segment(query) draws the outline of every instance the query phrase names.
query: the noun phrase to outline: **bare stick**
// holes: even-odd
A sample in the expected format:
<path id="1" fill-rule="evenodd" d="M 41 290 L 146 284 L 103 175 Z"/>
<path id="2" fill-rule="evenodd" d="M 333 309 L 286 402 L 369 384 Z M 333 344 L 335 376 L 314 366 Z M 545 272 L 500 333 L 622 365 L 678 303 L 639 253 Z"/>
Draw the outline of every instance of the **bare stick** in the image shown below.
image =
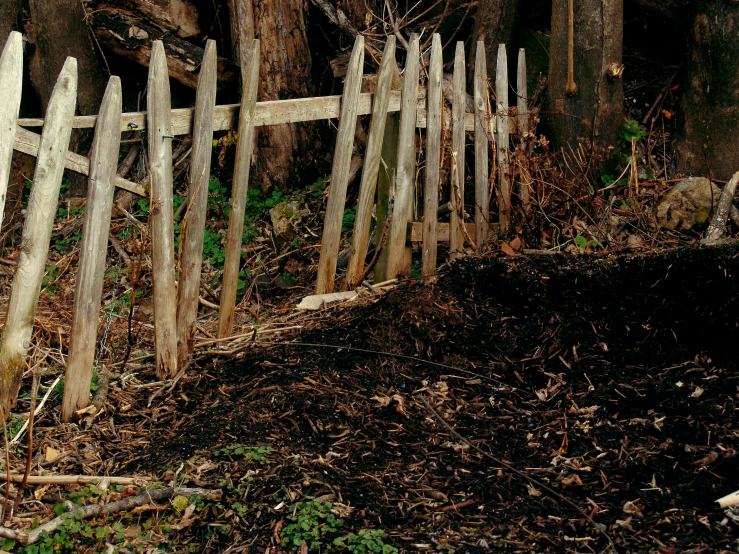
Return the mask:
<path id="1" fill-rule="evenodd" d="M 23 477 L 17 493 L 12 513 L 16 513 L 26 485 L 30 473 L 33 456 L 33 432 L 34 414 L 38 391 L 39 379 L 34 371 L 32 383 L 31 401 L 29 413 L 29 429 L 27 445 L 26 464 Z M 9 466 L 6 471 L 10 471 Z"/>
<path id="2" fill-rule="evenodd" d="M 148 477 L 126 477 L 104 476 L 74 475 L 45 475 L 43 476 L 29 476 L 26 480 L 27 484 L 34 485 L 44 485 L 48 484 L 55 485 L 82 484 L 94 484 L 106 481 L 112 484 L 125 485 L 140 485 L 152 479 Z M 1 479 L 9 480 L 10 482 L 19 483 L 23 480 L 24 475 L 18 474 L 6 474 L 0 474 Z"/>
<path id="3" fill-rule="evenodd" d="M 60 374 L 50 386 L 41 401 L 38 405 L 34 411 L 34 416 L 37 416 L 43 408 L 47 400 L 54 389 L 61 379 L 61 375 Z M 21 428 L 15 436 L 10 441 L 10 445 L 17 443 L 22 438 L 23 434 L 29 426 L 30 417 L 29 415 L 29 419 L 25 421 Z"/>
<path id="4" fill-rule="evenodd" d="M 568 0 L 568 74 L 567 83 L 565 89 L 565 93 L 569 96 L 573 96 L 577 94 L 578 89 L 574 79 L 574 0 Z"/>
<path id="5" fill-rule="evenodd" d="M 726 229 L 726 226 L 732 206 L 732 202 L 739 182 L 739 171 L 733 175 L 728 184 L 726 184 L 722 190 L 720 195 L 716 212 L 706 232 L 705 238 L 700 242 L 705 245 L 715 245 L 723 235 Z"/>

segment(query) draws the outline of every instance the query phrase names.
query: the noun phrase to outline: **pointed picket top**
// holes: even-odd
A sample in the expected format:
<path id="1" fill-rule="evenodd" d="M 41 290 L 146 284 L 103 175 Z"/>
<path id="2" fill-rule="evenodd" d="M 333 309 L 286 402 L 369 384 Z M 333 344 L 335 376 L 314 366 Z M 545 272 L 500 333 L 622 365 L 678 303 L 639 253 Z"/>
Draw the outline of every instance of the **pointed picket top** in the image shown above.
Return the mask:
<path id="1" fill-rule="evenodd" d="M 0 88 L 3 98 L 0 104 L 0 226 L 2 225 L 6 196 L 12 162 L 13 145 L 21 100 L 23 75 L 23 60 L 22 35 L 18 32 L 12 31 L 9 36 L 0 58 Z"/>
<path id="2" fill-rule="evenodd" d="M 454 65 L 452 115 L 452 162 L 450 199 L 452 207 L 450 219 L 450 233 L 449 256 L 450 260 L 458 257 L 463 252 L 464 242 L 462 227 L 464 215 L 465 153 L 466 138 L 465 133 L 466 91 L 466 76 L 464 42 L 459 41 L 456 46 Z"/>
<path id="3" fill-rule="evenodd" d="M 516 90 L 517 98 L 517 108 L 518 128 L 521 138 L 521 144 L 523 145 L 526 158 L 531 152 L 532 147 L 525 134 L 529 131 L 529 121 L 527 79 L 527 71 L 526 52 L 523 47 L 519 51 L 517 70 L 517 86 Z M 528 212 L 530 203 L 529 196 L 530 179 L 526 169 L 521 172 L 521 180 L 519 186 L 519 197 L 524 211 Z"/>
<path id="4" fill-rule="evenodd" d="M 497 133 L 497 145 L 499 180 L 498 206 L 499 210 L 499 229 L 501 236 L 505 236 L 509 230 L 511 197 L 509 170 L 509 143 L 508 110 L 509 103 L 508 90 L 509 86 L 507 64 L 506 44 L 500 44 L 498 50 L 495 85 L 496 93 Z"/>
<path id="5" fill-rule="evenodd" d="M 476 52 L 474 78 L 475 133 L 475 241 L 478 249 L 487 241 L 489 222 L 488 192 L 489 188 L 489 144 L 487 130 L 489 128 L 488 121 L 491 114 L 489 112 L 486 56 L 484 42 L 478 40 Z"/>

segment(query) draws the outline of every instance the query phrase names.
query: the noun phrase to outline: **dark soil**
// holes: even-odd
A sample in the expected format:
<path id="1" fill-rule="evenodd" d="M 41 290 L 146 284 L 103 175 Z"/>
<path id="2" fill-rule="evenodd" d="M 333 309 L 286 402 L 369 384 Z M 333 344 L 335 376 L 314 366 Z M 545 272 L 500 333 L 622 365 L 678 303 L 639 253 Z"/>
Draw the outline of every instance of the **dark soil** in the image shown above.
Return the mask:
<path id="1" fill-rule="evenodd" d="M 607 541 L 573 508 L 473 450 L 443 427 L 420 399 L 425 399 L 453 428 L 474 445 L 557 490 L 604 526 L 621 552 L 739 552 L 739 516 L 719 510 L 713 501 L 739 488 L 738 382 L 736 347 L 739 336 L 739 247 L 726 246 L 614 257 L 569 257 L 467 258 L 433 284 L 410 283 L 363 307 L 334 309 L 331 321 L 305 331 L 294 340 L 418 357 L 417 361 L 376 353 L 302 345 L 256 345 L 237 362 L 215 359 L 153 410 L 147 410 L 144 393 L 127 413 L 149 444 L 126 454 L 126 440 L 109 440 L 102 457 L 117 457 L 118 472 L 151 472 L 161 479 L 224 487 L 228 498 L 221 507 L 208 506 L 182 539 L 205 552 L 275 550 L 280 530 L 289 522 L 290 506 L 306 496 L 329 498 L 344 516 L 343 533 L 364 528 L 384 529 L 387 541 L 400 549 L 475 552 L 603 552 Z M 265 464 L 219 451 L 233 444 L 272 447 Z M 441 362 L 461 369 L 439 367 L 421 360 Z M 244 510 L 228 509 L 237 500 Z"/>

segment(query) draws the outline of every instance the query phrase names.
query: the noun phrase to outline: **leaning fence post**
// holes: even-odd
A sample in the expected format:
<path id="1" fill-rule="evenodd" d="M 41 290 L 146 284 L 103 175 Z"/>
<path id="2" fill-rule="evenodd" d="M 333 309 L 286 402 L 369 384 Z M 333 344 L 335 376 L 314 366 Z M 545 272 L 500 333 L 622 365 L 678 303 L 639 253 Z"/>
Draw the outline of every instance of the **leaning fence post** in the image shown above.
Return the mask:
<path id="1" fill-rule="evenodd" d="M 522 152 L 527 161 L 532 150 L 529 147 L 530 143 L 528 138 L 529 126 L 528 98 L 527 85 L 527 72 L 526 53 L 524 48 L 520 48 L 519 53 L 517 71 L 517 112 L 519 132 L 521 137 Z M 528 213 L 529 207 L 529 189 L 531 181 L 528 171 L 522 171 L 520 176 L 519 197 L 524 211 Z"/>
<path id="2" fill-rule="evenodd" d="M 453 86 L 452 121 L 452 170 L 450 176 L 450 199 L 452 206 L 450 217 L 449 259 L 455 259 L 463 250 L 463 241 L 462 226 L 464 222 L 465 141 L 466 82 L 464 44 L 461 40 L 456 44 L 454 67 Z"/>
<path id="3" fill-rule="evenodd" d="M 474 78 L 475 133 L 475 226 L 476 230 L 475 239 L 476 245 L 480 248 L 487 240 L 489 225 L 488 187 L 489 186 L 488 151 L 489 144 L 487 131 L 489 124 L 487 76 L 485 47 L 483 41 L 478 41 L 477 45 Z"/>
<path id="4" fill-rule="evenodd" d="M 121 80 L 113 75 L 109 81 L 101 106 L 90 155 L 90 172 L 76 286 L 62 406 L 62 421 L 71 422 L 76 411 L 89 406 L 97 329 L 102 295 L 108 239 L 115 187 L 117 164 L 121 138 L 120 127 L 122 108 Z"/>
<path id="5" fill-rule="evenodd" d="M 254 142 L 254 129 L 255 125 L 254 114 L 257 98 L 260 63 L 260 40 L 253 40 L 250 57 L 244 79 L 238 128 L 238 138 L 228 229 L 220 301 L 218 337 L 223 338 L 230 336 L 232 331 L 241 258 L 241 252 L 248 185 Z"/>
<path id="6" fill-rule="evenodd" d="M 372 212 L 381 159 L 381 154 L 387 118 L 387 112 L 392 84 L 393 75 L 396 67 L 395 56 L 395 37 L 390 36 L 387 41 L 378 75 L 376 91 L 373 98 L 372 117 L 365 155 L 356 214 L 346 278 L 346 286 L 350 289 L 359 284 L 364 274 L 364 263 L 367 252 Z"/>
<path id="7" fill-rule="evenodd" d="M 508 78 L 506 44 L 499 44 L 496 71 L 496 102 L 497 124 L 497 152 L 500 184 L 498 201 L 499 207 L 499 228 L 501 236 L 506 236 L 510 225 L 510 213 L 511 199 L 509 167 L 508 90 Z"/>
<path id="8" fill-rule="evenodd" d="M 324 294 L 332 292 L 334 288 L 334 279 L 340 243 L 342 222 L 346 198 L 357 116 L 357 106 L 361 87 L 364 53 L 364 40 L 362 36 L 357 36 L 349 63 L 342 97 L 341 112 L 332 169 L 329 193 L 317 275 L 316 294 Z"/>
<path id="9" fill-rule="evenodd" d="M 441 150 L 442 112 L 442 71 L 443 67 L 441 38 L 439 34 L 433 34 L 429 67 L 427 105 L 427 126 L 426 135 L 427 139 L 423 221 L 422 264 L 422 276 L 429 276 L 436 273 L 437 255 L 438 215 Z"/>
<path id="10" fill-rule="evenodd" d="M 199 76 L 193 127 L 193 137 L 191 165 L 188 183 L 188 203 L 181 229 L 180 273 L 177 294 L 177 350 L 178 366 L 184 365 L 193 349 L 195 325 L 197 315 L 202 263 L 202 257 L 207 208 L 210 173 L 217 80 L 217 67 L 216 44 L 214 40 L 209 40 L 206 46 Z"/>
<path id="11" fill-rule="evenodd" d="M 3 411 L 0 417 L 8 417 L 10 408 L 15 404 L 25 365 L 25 359 L 32 336 L 34 317 L 45 269 L 64 168 L 64 162 L 70 139 L 76 101 L 77 81 L 77 60 L 68 56 L 51 95 L 44 124 L 33 184 L 28 201 L 17 266 L 13 281 L 5 323 L 0 340 L 0 407 Z"/>
<path id="12" fill-rule="evenodd" d="M 389 231 L 387 266 L 386 278 L 393 279 L 406 269 L 406 239 L 409 219 L 411 218 L 414 193 L 415 173 L 415 138 L 417 114 L 419 79 L 419 35 L 413 34 L 407 54 L 401 101 L 401 109 L 398 142 L 398 155 L 394 201 Z"/>
<path id="13" fill-rule="evenodd" d="M 11 170 L 14 139 L 21 100 L 23 72 L 22 34 L 15 32 L 11 32 L 0 57 L 0 90 L 3 94 L 3 98 L 0 104 L 0 226 L 2 225 L 8 184 Z"/>
<path id="14" fill-rule="evenodd" d="M 151 230 L 155 355 L 156 375 L 161 379 L 173 376 L 177 370 L 176 341 L 176 295 L 174 249 L 171 101 L 167 63 L 162 41 L 153 41 L 148 80 L 147 107 L 148 113 L 147 129 L 150 170 L 150 210 L 149 221 Z"/>

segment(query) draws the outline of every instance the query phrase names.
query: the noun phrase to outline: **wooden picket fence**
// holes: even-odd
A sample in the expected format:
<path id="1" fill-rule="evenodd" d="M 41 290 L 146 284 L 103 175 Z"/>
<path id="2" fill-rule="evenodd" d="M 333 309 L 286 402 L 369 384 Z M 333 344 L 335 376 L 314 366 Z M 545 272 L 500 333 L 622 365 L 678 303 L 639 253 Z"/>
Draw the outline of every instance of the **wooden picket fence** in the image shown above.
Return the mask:
<path id="1" fill-rule="evenodd" d="M 437 267 L 437 243 L 448 240 L 450 259 L 469 248 L 479 248 L 490 235 L 491 167 L 495 168 L 499 230 L 504 233 L 511 222 L 510 133 L 528 129 L 525 52 L 519 51 L 517 121 L 509 121 L 506 46 L 498 48 L 494 109 L 490 105 L 484 44 L 476 45 L 472 112 L 467 111 L 464 43 L 456 44 L 451 112 L 444 108 L 441 39 L 433 35 L 426 88 L 420 87 L 419 36 L 411 36 L 401 92 L 391 90 L 395 64 L 395 37 L 387 39 L 374 93 L 360 93 L 364 61 L 364 40 L 357 37 L 350 59 L 342 96 L 258 102 L 260 43 L 254 40 L 245 68 L 241 104 L 216 106 L 217 61 L 215 43 L 209 40 L 201 66 L 194 109 L 171 109 L 167 62 L 162 42 L 154 41 L 150 61 L 146 112 L 122 113 L 121 80 L 111 76 L 98 116 L 74 116 L 77 80 L 76 60 L 68 58 L 59 76 L 44 119 L 19 119 L 23 62 L 21 34 L 11 33 L 0 59 L 0 88 L 5 102 L 0 103 L 0 225 L 7 191 L 13 148 L 38 158 L 23 229 L 22 243 L 0 344 L 0 372 L 19 386 L 31 338 L 64 167 L 90 177 L 78 267 L 62 416 L 66 422 L 88 406 L 114 192 L 116 187 L 150 198 L 155 355 L 157 376 L 172 377 L 193 352 L 213 137 L 216 130 L 237 129 L 238 137 L 219 314 L 219 339 L 232 335 L 248 183 L 255 127 L 339 118 L 316 286 L 317 295 L 334 290 L 357 115 L 371 115 L 352 242 L 343 287 L 354 287 L 364 280 L 372 214 L 376 204 L 376 241 L 386 257 L 375 269 L 376 278 L 391 279 L 410 270 L 410 242 L 421 242 L 423 275 L 433 275 Z M 172 138 L 187 134 L 193 137 L 186 213 L 182 225 L 179 281 L 176 286 L 174 248 Z M 150 173 L 148 188 L 115 175 L 122 131 L 147 131 Z M 474 133 L 474 215 L 471 223 L 464 212 L 465 152 L 468 131 Z M 72 129 L 95 128 L 90 159 L 68 151 Z M 418 129 L 425 129 L 425 180 L 421 199 L 415 199 Z M 440 195 L 444 132 L 451 133 L 451 186 Z M 449 198 L 449 222 L 439 223 L 439 195 Z M 413 221 L 415 200 L 422 206 L 423 221 Z M 524 181 L 519 192 L 522 204 L 528 201 L 528 184 Z M 29 129 L 43 127 L 40 135 Z"/>

